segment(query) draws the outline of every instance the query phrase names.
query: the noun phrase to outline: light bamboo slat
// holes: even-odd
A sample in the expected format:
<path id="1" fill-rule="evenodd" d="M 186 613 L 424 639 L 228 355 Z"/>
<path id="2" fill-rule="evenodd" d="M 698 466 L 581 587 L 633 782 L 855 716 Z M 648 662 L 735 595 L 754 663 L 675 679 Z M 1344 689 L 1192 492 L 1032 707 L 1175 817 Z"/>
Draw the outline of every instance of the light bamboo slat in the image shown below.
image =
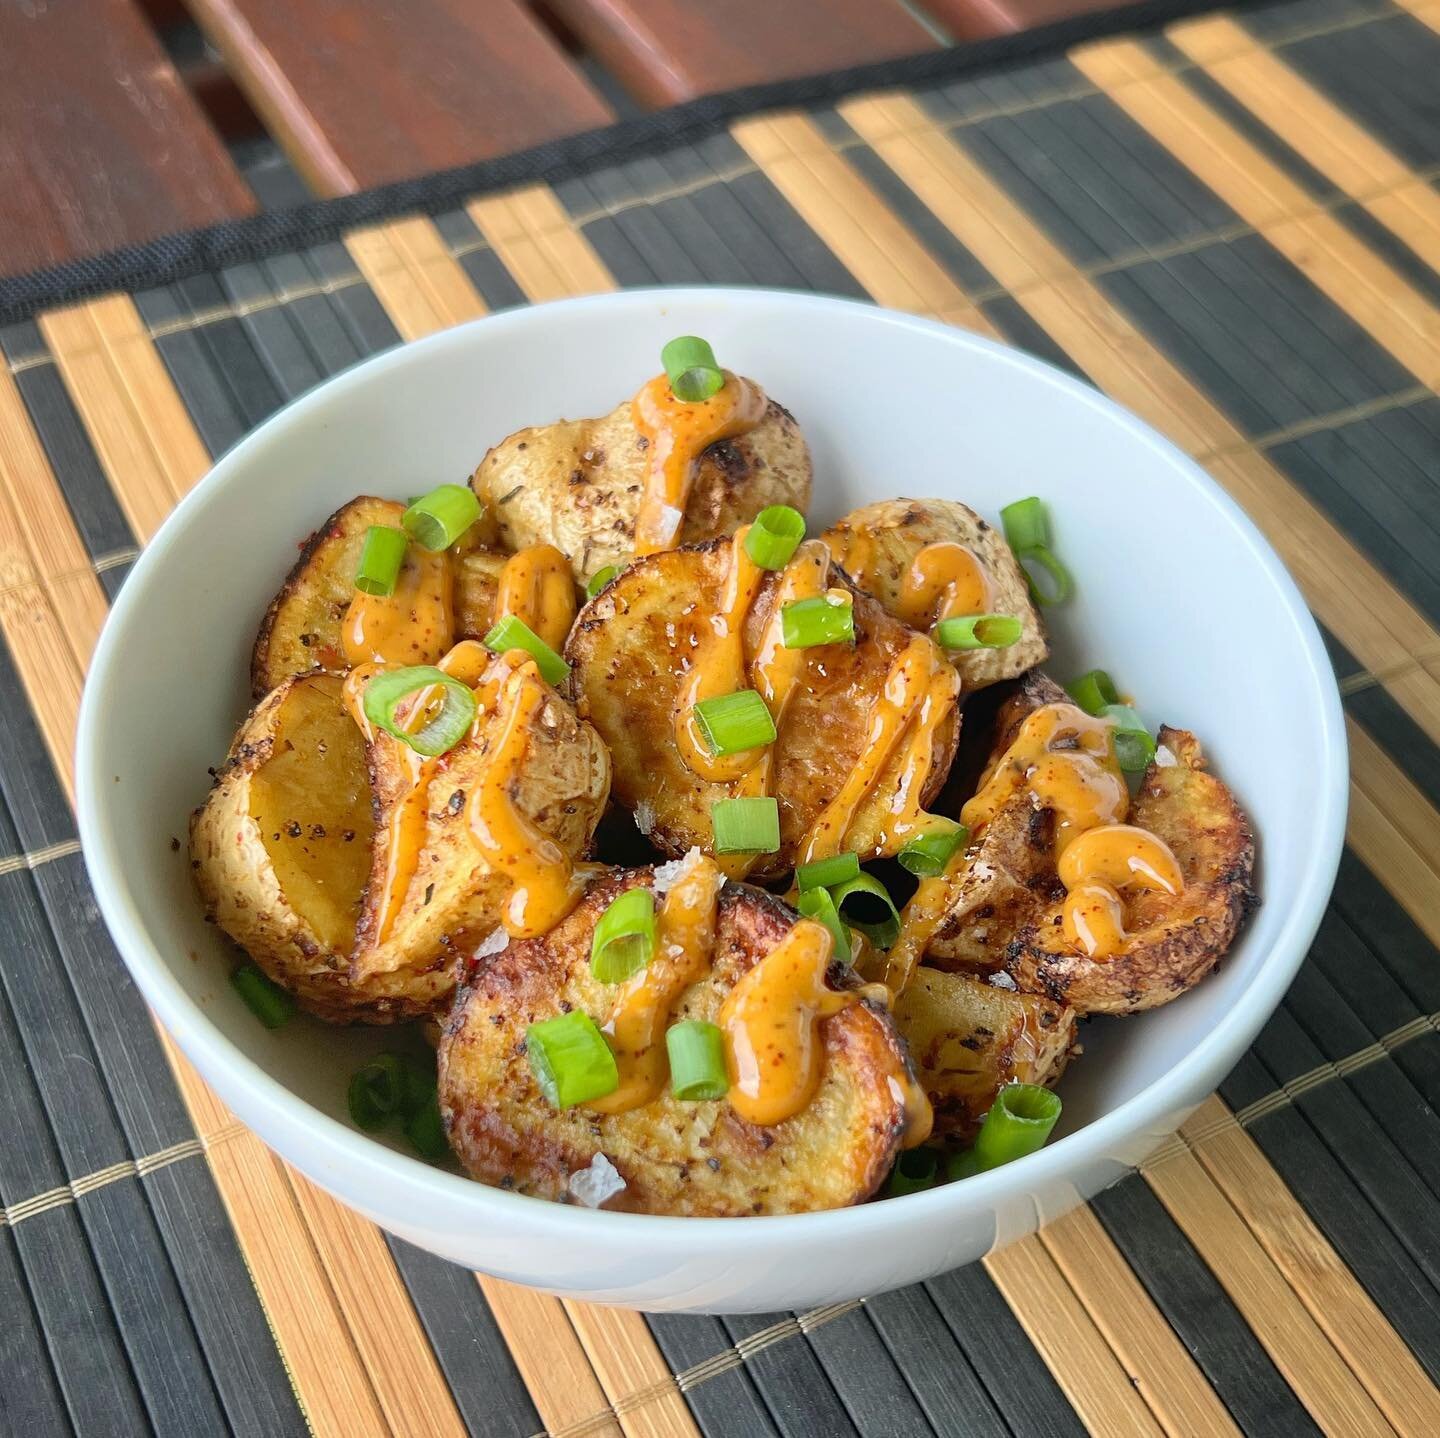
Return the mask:
<path id="1" fill-rule="evenodd" d="M 1124 1257 L 1089 1208 L 1082 1206 L 1040 1231 L 1039 1239 L 1136 1387 L 1162 1429 L 1171 1438 L 1209 1438 L 1210 1434 L 1239 1436 L 1240 1431 L 1222 1402 L 1135 1276 Z"/>
<path id="2" fill-rule="evenodd" d="M 1213 1272 L 1301 1402 L 1327 1434 L 1369 1438 L 1390 1431 L 1374 1401 L 1286 1280 L 1290 1273 L 1300 1276 L 1299 1266 L 1282 1271 L 1266 1250 L 1269 1245 L 1280 1251 L 1286 1247 L 1285 1235 L 1296 1233 L 1306 1221 L 1304 1212 L 1280 1183 L 1276 1210 L 1255 1217 L 1265 1224 L 1270 1244 L 1264 1246 L 1235 1210 L 1213 1174 L 1229 1169 L 1220 1159 L 1204 1167 L 1192 1152 L 1177 1152 L 1142 1170 L 1148 1183 Z M 1235 1179 L 1226 1174 L 1227 1188 Z M 1260 1166 L 1270 1168 L 1262 1156 Z"/>
<path id="3" fill-rule="evenodd" d="M 1039 1238 L 1031 1235 L 985 1258 L 985 1267 L 1010 1302 L 1017 1317 L 1093 1438 L 1134 1438 L 1138 1435 L 1160 1435 L 1163 1431 L 1152 1412 Z"/>
<path id="4" fill-rule="evenodd" d="M 1396 0 L 1400 7 L 1431 28 L 1440 33 L 1440 4 L 1433 0 Z"/>
<path id="5" fill-rule="evenodd" d="M 530 301 L 535 302 L 612 291 L 616 283 L 585 236 L 572 221 L 554 193 L 547 186 L 537 185 L 492 196 L 477 198 L 466 204 L 467 213 Z"/>
<path id="6" fill-rule="evenodd" d="M 348 251 L 404 340 L 411 340 L 485 314 L 488 309 L 460 265 L 449 252 L 433 222 L 420 216 L 348 233 L 344 241 Z"/>
<path id="7" fill-rule="evenodd" d="M 1181 1133 L 1194 1139 L 1194 1154 L 1294 1290 L 1311 1318 L 1324 1331 L 1396 1431 L 1408 1438 L 1431 1438 L 1440 1431 L 1440 1395 L 1411 1352 L 1271 1166 L 1252 1137 L 1236 1123 L 1217 1097 L 1201 1105 Z"/>
<path id="8" fill-rule="evenodd" d="M 611 1405 L 620 1406 L 629 1395 L 651 1390 L 673 1377 L 646 1324 L 633 1322 L 634 1314 L 604 1306 L 566 1301 L 565 1308 Z M 619 1421 L 626 1438 L 698 1438 L 698 1430 L 682 1395 L 673 1387 L 620 1414 Z"/>
<path id="9" fill-rule="evenodd" d="M 307 1226 L 285 1170 L 252 1134 L 215 1149 L 210 1156 L 212 1172 L 302 1408 L 317 1435 L 389 1434 L 352 1333 L 318 1256 L 342 1235 L 351 1215 L 317 1191 L 310 1212 L 316 1227 Z M 61 343 L 71 364 L 56 362 L 122 508 L 158 526 L 157 506 L 187 489 L 204 469 L 195 462 L 204 449 L 130 302 L 111 299 L 41 317 L 41 330 Z M 58 772 L 67 789 L 74 787 L 69 757 L 78 705 L 79 679 L 69 686 L 53 657 L 69 648 L 86 664 L 95 633 L 87 624 L 38 645 L 11 645 L 22 682 L 53 752 L 56 734 L 68 734 Z M 392 1334 L 391 1362 L 421 1374 L 436 1363 L 397 1276 L 394 1285 L 374 1288 L 369 1321 Z M 163 1044 L 197 1133 L 205 1138 L 235 1122 L 162 1032 Z M 58 488 L 42 503 L 50 521 L 66 532 L 54 536 L 60 553 L 83 545 Z M 55 487 L 53 472 L 33 470 L 29 480 Z M 93 380 L 98 390 L 82 395 L 72 386 Z M 421 1346 L 407 1352 L 405 1338 L 418 1335 Z M 455 1424 L 453 1401 L 443 1388 Z M 324 1224 L 327 1209 L 335 1227 Z"/>
<path id="10" fill-rule="evenodd" d="M 831 149 L 814 122 L 804 115 L 788 114 L 740 121 L 732 127 L 732 135 L 774 183 L 784 197 L 879 304 L 939 319 L 994 338 L 995 328 L 846 159 Z"/>
<path id="11" fill-rule="evenodd" d="M 603 1413 L 609 1404 L 593 1366 L 558 1299 L 479 1274 L 475 1275 L 547 1432 L 553 1433 Z M 600 1438 L 623 1438 L 621 1427 L 614 1420 L 586 1431 Z M 631 1318 L 644 1325 L 639 1314 L 629 1314 Z"/>
<path id="12" fill-rule="evenodd" d="M 1333 215 L 1319 211 L 1306 191 L 1135 41 L 1106 41 L 1071 52 L 1071 61 L 1149 134 L 1226 203 L 1398 361 L 1432 389 L 1440 385 L 1440 310 Z"/>
<path id="13" fill-rule="evenodd" d="M 1168 29 L 1169 38 L 1300 155 L 1347 194 L 1359 201 L 1435 270 L 1440 272 L 1440 196 L 1395 154 L 1366 131 L 1341 108 L 1260 44 L 1234 19 L 1221 15 L 1181 23 Z"/>

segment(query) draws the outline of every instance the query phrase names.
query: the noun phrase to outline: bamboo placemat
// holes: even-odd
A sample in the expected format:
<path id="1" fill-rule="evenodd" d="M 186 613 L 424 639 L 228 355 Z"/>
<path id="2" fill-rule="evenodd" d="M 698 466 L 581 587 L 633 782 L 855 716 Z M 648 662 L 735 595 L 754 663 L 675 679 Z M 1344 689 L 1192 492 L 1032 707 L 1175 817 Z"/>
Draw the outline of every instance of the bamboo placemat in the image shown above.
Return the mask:
<path id="1" fill-rule="evenodd" d="M 1440 1433 L 1440 759 L 1440 98 L 1440 0 L 1294 0 L 967 76 L 733 120 L 709 137 L 297 249 L 35 315 L 0 332 L 0 1002 L 1 1426 L 18 1433 L 537 1435 L 1139 1434 Z M 371 352 L 503 306 L 636 284 L 700 281 L 789 285 L 870 298 L 1010 340 L 1086 376 L 1197 456 L 1255 517 L 1292 569 L 1325 629 L 1346 697 L 1354 768 L 1348 846 L 1335 899 L 1301 977 L 1253 1050 L 1176 1141 L 1092 1205 L 982 1263 L 901 1292 L 794 1316 L 649 1318 L 556 1301 L 473 1276 L 383 1235 L 286 1168 L 226 1112 L 152 1026 L 100 923 L 74 837 L 71 742 L 82 677 L 101 621 L 139 548 L 216 455 L 288 399 Z"/>

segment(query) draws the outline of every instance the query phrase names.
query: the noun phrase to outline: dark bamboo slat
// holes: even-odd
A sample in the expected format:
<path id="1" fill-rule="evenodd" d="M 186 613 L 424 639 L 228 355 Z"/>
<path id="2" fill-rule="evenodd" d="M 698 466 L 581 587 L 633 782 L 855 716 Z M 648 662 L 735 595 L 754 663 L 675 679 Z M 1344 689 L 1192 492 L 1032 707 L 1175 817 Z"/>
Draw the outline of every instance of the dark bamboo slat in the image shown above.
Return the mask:
<path id="1" fill-rule="evenodd" d="M 0 172 L 0 272 L 17 273 L 254 212 L 255 200 L 155 37 L 128 0 L 87 0 L 83 3 L 0 4 Z"/>

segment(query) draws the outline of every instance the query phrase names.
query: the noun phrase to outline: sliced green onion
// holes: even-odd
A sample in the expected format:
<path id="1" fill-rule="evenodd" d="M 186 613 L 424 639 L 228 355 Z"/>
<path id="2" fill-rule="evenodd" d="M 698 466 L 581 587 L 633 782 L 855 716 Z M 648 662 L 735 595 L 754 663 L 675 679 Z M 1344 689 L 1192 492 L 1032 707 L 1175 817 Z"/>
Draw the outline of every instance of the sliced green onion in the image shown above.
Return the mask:
<path id="1" fill-rule="evenodd" d="M 405 1122 L 404 1131 L 407 1138 L 422 1158 L 431 1163 L 441 1162 L 450 1156 L 450 1151 L 439 1106 L 437 1093 L 431 1093 L 424 1105 L 419 1108 Z"/>
<path id="2" fill-rule="evenodd" d="M 1068 598 L 1074 586 L 1068 572 L 1050 550 L 1051 538 L 1048 514 L 1042 501 L 1034 496 L 1011 503 L 1000 511 L 1006 541 L 1020 562 L 1031 561 L 1039 565 L 1047 572 L 1054 587 L 1049 595 L 1041 590 L 1027 569 L 1027 579 L 1031 597 L 1042 606 L 1058 604 Z"/>
<path id="3" fill-rule="evenodd" d="M 619 565 L 610 565 L 602 568 L 593 575 L 586 585 L 586 591 L 587 599 L 593 599 L 619 572 Z"/>
<path id="4" fill-rule="evenodd" d="M 801 892 L 797 897 L 796 908 L 805 917 L 823 924 L 830 933 L 833 941 L 832 956 L 836 961 L 847 965 L 852 962 L 853 952 L 848 930 L 841 920 L 830 892 L 825 888 L 814 888 Z"/>
<path id="5" fill-rule="evenodd" d="M 907 842 L 896 857 L 901 866 L 919 878 L 936 877 L 943 873 L 956 851 L 969 843 L 969 831 L 965 826 L 934 815 L 926 831 Z"/>
<path id="6" fill-rule="evenodd" d="M 377 673 L 366 685 L 363 698 L 364 713 L 371 724 L 387 732 L 421 755 L 431 757 L 446 753 L 468 733 L 476 715 L 476 701 L 472 689 L 434 666 L 413 666 Z M 408 696 L 437 685 L 443 694 L 440 711 L 416 732 L 408 732 L 395 720 L 398 707 Z"/>
<path id="7" fill-rule="evenodd" d="M 408 540 L 404 531 L 385 526 L 371 526 L 367 531 L 354 581 L 355 588 L 366 594 L 386 597 L 393 592 L 403 560 Z"/>
<path id="8" fill-rule="evenodd" d="M 1092 716 L 1100 716 L 1106 707 L 1120 703 L 1119 695 L 1109 673 L 1101 669 L 1094 669 L 1072 681 L 1066 687 L 1071 697 L 1080 708 Z"/>
<path id="9" fill-rule="evenodd" d="M 743 797 L 720 800 L 712 804 L 711 811 L 715 853 L 773 853 L 780 849 L 780 832 L 778 806 L 775 797 Z"/>
<path id="10" fill-rule="evenodd" d="M 797 889 L 802 892 L 817 888 L 829 888 L 856 878 L 860 873 L 860 865 L 857 853 L 847 852 L 797 867 L 794 877 Z"/>
<path id="11" fill-rule="evenodd" d="M 760 694 L 754 690 L 746 689 L 700 701 L 694 708 L 695 717 L 706 744 L 712 754 L 718 756 L 742 752 L 773 743 L 777 737 L 777 730 L 769 710 Z"/>
<path id="12" fill-rule="evenodd" d="M 1156 754 L 1156 742 L 1135 710 L 1127 705 L 1108 704 L 1101 711 L 1101 716 L 1113 721 L 1116 726 L 1114 738 L 1117 760 L 1123 772 L 1130 773 L 1144 772 Z"/>
<path id="13" fill-rule="evenodd" d="M 880 948 L 889 948 L 899 936 L 901 928 L 899 912 L 884 885 L 871 875 L 862 871 L 856 878 L 829 889 L 836 908 L 844 922 L 862 933 Z"/>
<path id="14" fill-rule="evenodd" d="M 940 646 L 948 650 L 971 650 L 983 648 L 997 649 L 1010 647 L 1020 639 L 1023 629 L 1022 621 L 1018 617 L 1007 615 L 984 614 L 944 619 L 936 626 L 933 637 Z"/>
<path id="15" fill-rule="evenodd" d="M 593 977 L 601 983 L 618 984 L 629 978 L 647 965 L 653 956 L 657 940 L 657 927 L 653 893 L 645 888 L 632 888 L 617 896 L 609 905 L 596 925 L 592 939 L 590 967 Z"/>
<path id="16" fill-rule="evenodd" d="M 801 649 L 840 642 L 853 643 L 855 638 L 852 601 L 848 593 L 842 601 L 834 601 L 828 595 L 803 599 L 784 606 L 782 610 L 782 643 L 788 649 Z"/>
<path id="17" fill-rule="evenodd" d="M 589 1015 L 577 1008 L 567 1013 L 528 1026 L 526 1041 L 527 1054 L 538 1085 L 553 1107 L 564 1109 L 607 1095 L 620 1086 L 617 1064 L 604 1036 Z"/>
<path id="18" fill-rule="evenodd" d="M 1023 1083 L 1011 1083 L 1001 1088 L 983 1123 L 967 1166 L 972 1173 L 988 1170 L 1035 1152 L 1047 1141 L 1061 1114 L 1062 1104 L 1058 1096 L 1044 1087 Z"/>
<path id="19" fill-rule="evenodd" d="M 721 1099 L 728 1093 L 729 1083 L 722 1032 L 716 1024 L 697 1020 L 686 1020 L 671 1026 L 665 1035 L 671 1073 L 671 1092 L 679 1101 L 692 1102 Z"/>
<path id="20" fill-rule="evenodd" d="M 483 644 L 494 653 L 502 654 L 516 648 L 525 651 L 536 661 L 541 677 L 552 686 L 559 686 L 570 674 L 570 665 L 519 618 L 512 614 L 501 618 L 484 637 Z"/>
<path id="21" fill-rule="evenodd" d="M 937 1154 L 934 1150 L 922 1147 L 903 1151 L 899 1157 L 891 1174 L 888 1187 L 889 1196 L 895 1197 L 928 1189 L 934 1185 L 938 1176 Z"/>
<path id="22" fill-rule="evenodd" d="M 364 1131 L 373 1132 L 381 1128 L 401 1111 L 409 1085 L 409 1078 L 403 1061 L 392 1052 L 377 1056 L 356 1070 L 349 1083 L 347 1094 L 349 1112 L 353 1121 Z"/>
<path id="23" fill-rule="evenodd" d="M 431 1102 L 437 1092 L 437 1073 L 433 1056 L 430 1064 L 424 1065 L 412 1059 L 405 1060 L 405 1083 L 400 1105 L 400 1116 L 408 1122 Z"/>
<path id="24" fill-rule="evenodd" d="M 763 508 L 752 523 L 745 539 L 745 548 L 752 561 L 761 567 L 770 570 L 781 570 L 788 564 L 806 533 L 806 524 L 803 514 L 787 504 Z"/>
<path id="25" fill-rule="evenodd" d="M 402 515 L 402 526 L 422 547 L 430 551 L 440 551 L 448 548 L 470 528 L 480 515 L 480 502 L 469 486 L 442 484 L 412 503 Z"/>
<path id="26" fill-rule="evenodd" d="M 671 340 L 662 348 L 661 361 L 675 396 L 683 402 L 694 403 L 709 399 L 724 386 L 725 377 L 708 342 L 696 336 L 682 336 Z"/>
<path id="27" fill-rule="evenodd" d="M 1041 566 L 1049 576 L 1054 588 L 1048 593 L 1037 584 L 1032 573 L 1027 569 L 1027 579 L 1030 593 L 1035 602 L 1044 607 L 1058 605 L 1068 599 L 1073 591 L 1074 585 L 1068 570 L 1048 548 L 1039 547 L 1018 552 L 1021 561 L 1031 561 Z"/>
<path id="28" fill-rule="evenodd" d="M 1034 496 L 1007 504 L 1000 512 L 1004 536 L 1011 549 L 1018 553 L 1023 550 L 1049 547 L 1051 539 L 1048 515 L 1043 502 Z"/>
<path id="29" fill-rule="evenodd" d="M 266 1028 L 275 1030 L 287 1022 L 295 1013 L 295 1004 L 291 995 L 268 977 L 253 963 L 246 963 L 232 973 L 231 982 L 249 1009 Z"/>

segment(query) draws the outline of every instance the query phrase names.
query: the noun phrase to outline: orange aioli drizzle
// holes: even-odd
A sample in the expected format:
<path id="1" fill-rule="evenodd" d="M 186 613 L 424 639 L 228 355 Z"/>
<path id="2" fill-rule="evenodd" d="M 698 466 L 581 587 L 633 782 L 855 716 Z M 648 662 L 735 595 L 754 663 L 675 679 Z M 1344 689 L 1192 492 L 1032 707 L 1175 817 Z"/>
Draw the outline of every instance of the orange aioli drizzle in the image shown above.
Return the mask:
<path id="1" fill-rule="evenodd" d="M 384 596 L 355 592 L 341 624 L 342 653 L 351 666 L 374 662 L 399 666 L 434 664 L 452 647 L 454 637 L 453 582 L 452 560 L 449 551 L 429 552 L 414 544 L 409 545 L 392 593 Z"/>
<path id="2" fill-rule="evenodd" d="M 820 1022 L 859 1001 L 860 991 L 839 992 L 826 987 L 825 976 L 832 954 L 832 938 L 823 925 L 801 918 L 778 945 L 740 978 L 723 1003 L 718 1022 L 725 1036 L 730 1085 L 728 1103 L 743 1120 L 766 1127 L 780 1123 L 807 1107 L 819 1085 L 823 1067 L 823 1046 L 818 1031 Z"/>
<path id="3" fill-rule="evenodd" d="M 939 875 L 922 879 L 901 913 L 901 931 L 892 947 L 882 956 L 884 963 L 883 981 L 891 994 L 898 996 L 907 988 L 941 922 L 949 911 L 953 884 L 966 867 L 967 853 L 963 847 L 953 854 L 944 871 Z"/>
<path id="4" fill-rule="evenodd" d="M 495 609 L 496 618 L 515 616 L 557 652 L 563 647 L 576 615 L 576 594 L 569 563 L 564 554 L 553 546 L 541 544 L 520 550 L 509 558 L 500 574 Z"/>
<path id="5" fill-rule="evenodd" d="M 932 764 L 935 735 L 957 700 L 960 684 L 957 672 L 928 637 L 916 634 L 892 665 L 871 718 L 867 747 L 839 792 L 819 815 L 802 844 L 800 862 L 807 863 L 840 853 L 857 809 L 876 784 L 887 763 L 908 733 L 899 785 L 891 806 L 892 818 L 879 838 L 882 849 L 898 848 L 918 825 L 921 811 L 919 800 Z"/>
<path id="6" fill-rule="evenodd" d="M 756 427 L 763 418 L 769 401 L 759 386 L 727 371 L 723 387 L 707 400 L 689 404 L 676 398 L 666 375 L 659 375 L 645 384 L 632 402 L 632 418 L 638 432 L 647 442 L 647 472 L 635 529 L 634 553 L 642 555 L 674 547 L 678 539 L 697 463 L 703 451 L 713 443 L 745 434 Z"/>
<path id="7" fill-rule="evenodd" d="M 621 1081 L 617 1090 L 586 1105 L 600 1113 L 622 1113 L 645 1104 L 662 1095 L 670 1072 L 664 1036 L 673 1007 L 687 988 L 704 979 L 709 970 L 714 941 L 718 894 L 724 878 L 713 860 L 697 855 L 667 891 L 658 913 L 656 951 L 650 963 L 627 982 L 604 1029 L 609 1034 Z"/>
<path id="8" fill-rule="evenodd" d="M 1123 949 L 1126 939 L 1122 894 L 1129 889 L 1148 889 L 1176 896 L 1185 886 L 1176 856 L 1164 841 L 1142 828 L 1126 824 L 1108 824 L 1093 828 L 1073 839 L 1060 858 L 1057 871 L 1068 892 L 1063 909 L 1063 926 L 1066 937 L 1092 958 L 1111 958 Z"/>
<path id="9" fill-rule="evenodd" d="M 1129 791 L 1115 756 L 1112 722 L 1088 715 L 1070 703 L 1043 705 L 1026 717 L 1014 742 L 986 776 L 978 793 L 962 808 L 960 819 L 976 834 L 1022 786 L 1027 788 L 1056 815 L 1054 843 L 1059 876 L 1068 890 L 1061 921 L 1066 939 L 1092 958 L 1105 959 L 1122 951 L 1125 941 L 1123 891 L 1142 887 L 1176 895 L 1185 887 L 1179 865 L 1169 847 L 1155 835 L 1124 822 L 1129 812 Z"/>
<path id="10" fill-rule="evenodd" d="M 974 551 L 956 542 L 940 541 L 924 546 L 915 555 L 900 582 L 900 591 L 891 609 L 897 618 L 914 629 L 926 631 L 945 618 L 988 612 L 993 593 L 988 573 Z M 875 565 L 875 544 L 872 534 L 849 528 L 840 533 L 825 536 L 833 557 L 860 587 L 877 593 L 885 588 L 883 570 Z"/>
<path id="11" fill-rule="evenodd" d="M 509 708 L 480 781 L 469 798 L 466 815 L 478 850 L 492 869 L 508 877 L 513 887 L 502 918 L 506 931 L 514 937 L 534 937 L 546 933 L 572 910 L 580 897 L 585 883 L 560 845 L 517 808 L 511 795 L 519 782 L 528 745 L 528 733 L 550 693 L 533 659 L 512 650 L 503 660 L 514 667 L 498 684 L 494 702 Z"/>
<path id="12" fill-rule="evenodd" d="M 904 577 L 895 610 L 897 617 L 913 628 L 924 630 L 947 618 L 986 613 L 990 605 L 991 587 L 987 573 L 977 556 L 966 546 L 952 542 L 937 542 L 926 546 L 917 553 Z"/>

